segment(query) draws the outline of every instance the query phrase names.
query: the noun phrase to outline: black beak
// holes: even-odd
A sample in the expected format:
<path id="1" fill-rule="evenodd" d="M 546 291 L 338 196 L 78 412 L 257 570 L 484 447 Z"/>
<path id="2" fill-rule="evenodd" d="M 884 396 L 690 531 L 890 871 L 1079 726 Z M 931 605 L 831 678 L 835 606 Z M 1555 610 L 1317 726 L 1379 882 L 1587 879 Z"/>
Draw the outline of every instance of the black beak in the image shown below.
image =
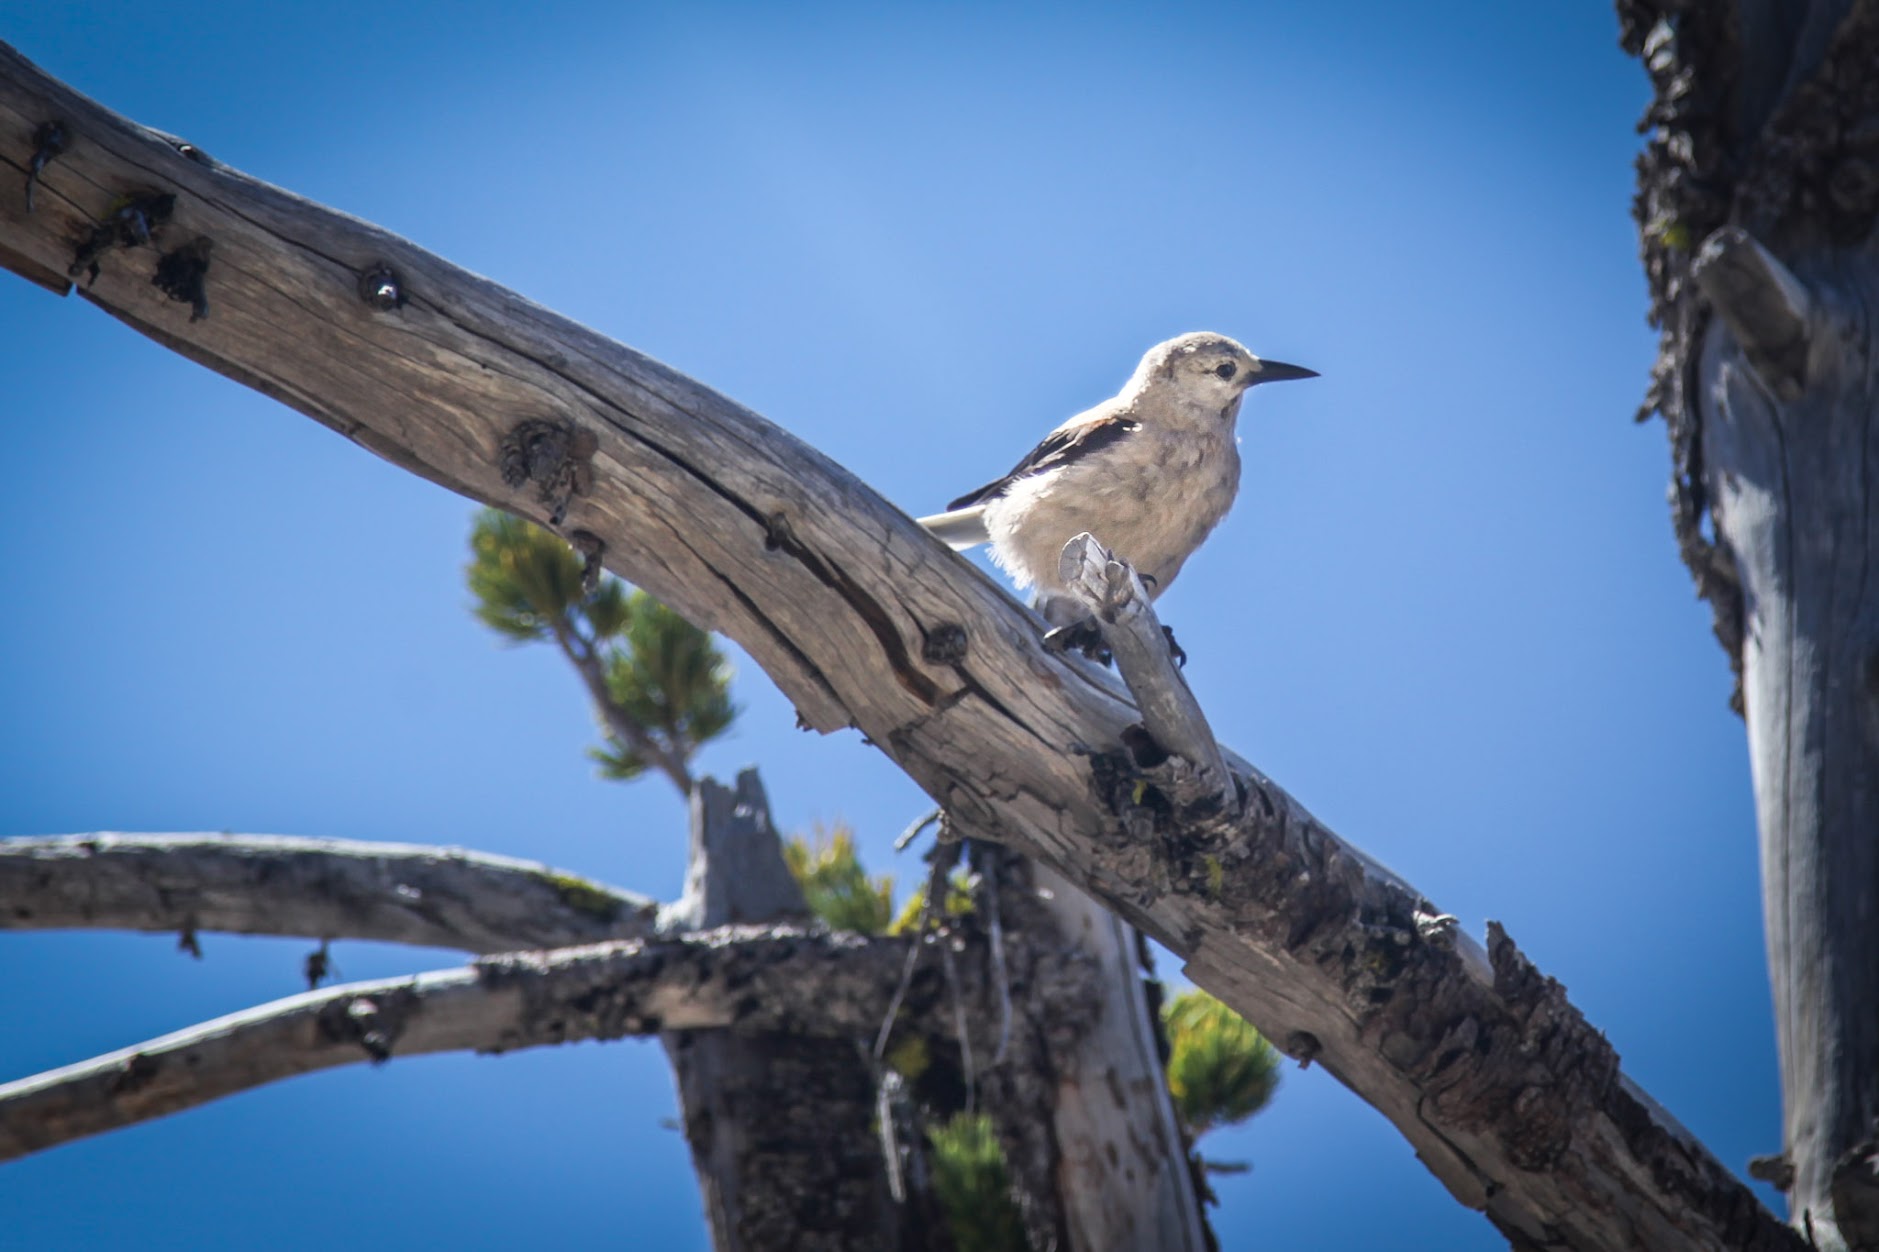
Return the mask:
<path id="1" fill-rule="evenodd" d="M 1262 360 L 1260 369 L 1254 373 L 1250 386 L 1275 381 L 1291 381 L 1319 377 L 1318 372 L 1307 368 L 1270 360 Z"/>

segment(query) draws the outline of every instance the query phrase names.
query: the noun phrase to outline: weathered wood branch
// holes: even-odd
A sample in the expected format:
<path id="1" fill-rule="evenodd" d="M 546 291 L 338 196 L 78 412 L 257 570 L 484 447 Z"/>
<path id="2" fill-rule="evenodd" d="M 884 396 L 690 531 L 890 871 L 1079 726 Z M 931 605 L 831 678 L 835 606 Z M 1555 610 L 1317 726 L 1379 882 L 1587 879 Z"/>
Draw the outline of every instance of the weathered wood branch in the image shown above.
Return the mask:
<path id="1" fill-rule="evenodd" d="M 99 833 L 83 835 L 0 839 L 0 930 L 84 928 L 153 931 L 207 931 L 403 943 L 480 953 L 567 946 L 651 936 L 658 927 L 658 906 L 648 899 L 532 862 L 458 849 L 406 844 L 256 835 Z"/>
<path id="2" fill-rule="evenodd" d="M 1092 958 L 1097 986 L 1086 1007 L 1096 1018 L 1088 1026 L 1031 1012 L 1028 978 L 1019 993 L 1028 1032 L 1049 1060 L 1042 1069 L 1057 1085 L 1045 1102 L 1067 1233 L 1063 1248 L 1153 1248 L 1160 1252 L 1200 1252 L 1217 1246 L 1201 1203 L 1183 1129 L 1169 1093 L 1153 1007 L 1148 1001 L 1143 941 L 1134 929 L 1049 867 L 1029 864 L 1013 868 L 1029 879 L 1034 892 L 1001 891 L 1002 909 L 1022 930 L 1024 913 L 1036 914 L 1076 950 Z M 988 1087 L 1021 1088 L 1026 1067 L 1020 1064 L 988 1077 Z"/>
<path id="3" fill-rule="evenodd" d="M 1744 653 L 1744 694 L 1763 868 L 1763 900 L 1783 1083 L 1784 1163 L 1792 1170 L 1791 1203 L 1825 1249 L 1879 1249 L 1879 1188 L 1859 1185 L 1879 1117 L 1879 925 L 1879 581 L 1869 581 L 1868 567 L 1879 554 L 1879 391 L 1872 382 L 1879 357 L 1879 264 L 1869 253 L 1841 267 L 1836 285 L 1865 309 L 1806 390 L 1788 402 L 1751 381 L 1752 364 L 1723 335 L 1710 335 L 1698 360 L 1711 381 L 1700 406 L 1714 524 L 1733 552 L 1744 590 L 1749 644 Z"/>
<path id="4" fill-rule="evenodd" d="M 1228 753 L 1246 809 L 1236 822 L 1186 822 L 1120 746 L 1140 714 L 1111 681 L 1047 654 L 1034 617 L 840 466 L 711 390 L 378 229 L 195 157 L 64 87 L 9 49 L 0 49 L 0 159 L 22 188 L 38 126 L 56 119 L 71 146 L 39 175 L 36 213 L 0 187 L 0 263 L 55 289 L 98 266 L 86 297 L 163 344 L 295 407 L 402 467 L 472 497 L 593 536 L 608 567 L 747 649 L 819 731 L 856 727 L 963 823 L 1040 859 L 1188 959 L 1191 976 L 1296 1055 L 1312 1057 L 1386 1115 L 1459 1199 L 1532 1244 L 1571 1249 L 1798 1247 L 1798 1237 L 1622 1078 L 1613 1049 L 1503 935 L 1492 945 L 1492 982 L 1478 981 L 1450 932 L 1417 924 L 1439 910 L 1335 836 L 1271 781 Z M 157 279 L 163 256 L 211 239 L 205 291 Z"/>
<path id="5" fill-rule="evenodd" d="M 833 1040 L 861 1040 L 877 1028 L 909 941 L 811 932 L 785 927 L 728 927 L 689 936 L 487 957 L 468 967 L 322 989 L 266 1004 L 80 1063 L 0 1086 L 0 1161 L 165 1115 L 282 1079 L 343 1065 L 449 1051 L 500 1053 L 528 1047 L 693 1030 L 776 1032 Z M 901 1006 L 913 1029 L 951 1032 L 951 1000 L 933 978 L 911 987 Z M 1086 968 L 1068 961 L 1042 994 L 1071 998 L 1088 993 Z"/>

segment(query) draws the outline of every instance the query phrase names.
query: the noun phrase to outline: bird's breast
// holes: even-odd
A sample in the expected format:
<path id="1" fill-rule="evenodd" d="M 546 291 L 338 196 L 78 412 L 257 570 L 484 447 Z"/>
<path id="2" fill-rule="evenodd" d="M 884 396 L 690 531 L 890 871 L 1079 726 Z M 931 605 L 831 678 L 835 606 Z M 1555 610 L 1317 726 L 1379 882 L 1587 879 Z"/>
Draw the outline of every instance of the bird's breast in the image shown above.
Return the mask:
<path id="1" fill-rule="evenodd" d="M 1055 588 L 1057 558 L 1064 544 L 1077 533 L 1089 531 L 1153 582 L 1156 592 L 1166 589 L 1189 556 L 1228 511 L 1237 492 L 1240 464 L 1230 425 L 1225 431 L 1160 431 L 1147 426 L 1130 438 L 1131 447 L 1116 446 L 1052 473 L 1016 482 L 1005 496 L 988 506 L 987 519 L 997 559 L 1023 583 Z"/>

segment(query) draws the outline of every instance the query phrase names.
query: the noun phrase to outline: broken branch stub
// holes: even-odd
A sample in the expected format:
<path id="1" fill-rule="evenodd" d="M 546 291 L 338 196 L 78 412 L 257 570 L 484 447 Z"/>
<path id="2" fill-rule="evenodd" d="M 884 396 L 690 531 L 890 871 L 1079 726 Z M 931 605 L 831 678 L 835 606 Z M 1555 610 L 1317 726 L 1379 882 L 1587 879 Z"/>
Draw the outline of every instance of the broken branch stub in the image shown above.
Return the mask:
<path id="1" fill-rule="evenodd" d="M 1808 334 L 1814 303 L 1804 283 L 1741 226 L 1726 226 L 1709 235 L 1692 262 L 1691 275 L 1734 335 L 1758 375 L 1784 402 L 1796 399 L 1807 382 Z"/>
<path id="2" fill-rule="evenodd" d="M 1231 818 L 1238 810 L 1237 788 L 1201 708 L 1173 660 L 1171 640 L 1155 615 L 1145 588 L 1135 570 L 1106 549 L 1088 531 L 1071 538 L 1060 556 L 1059 577 L 1092 614 L 1120 673 L 1141 710 L 1143 728 L 1159 750 L 1187 761 L 1195 771 L 1184 790 L 1185 809 L 1199 805 Z"/>

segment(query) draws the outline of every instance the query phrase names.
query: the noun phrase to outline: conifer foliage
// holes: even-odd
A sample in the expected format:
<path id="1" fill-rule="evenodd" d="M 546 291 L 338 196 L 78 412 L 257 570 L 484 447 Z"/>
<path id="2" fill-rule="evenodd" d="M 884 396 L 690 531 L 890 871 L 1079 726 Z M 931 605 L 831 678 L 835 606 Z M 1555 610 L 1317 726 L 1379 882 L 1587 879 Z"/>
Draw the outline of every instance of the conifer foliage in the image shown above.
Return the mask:
<path id="1" fill-rule="evenodd" d="M 465 570 L 477 619 L 513 643 L 552 642 L 580 672 L 599 717 L 605 742 L 591 751 L 604 777 L 629 781 L 656 767 L 687 795 L 692 789 L 691 762 L 698 749 L 727 730 L 737 714 L 729 694 L 730 667 L 711 636 L 644 592 L 603 574 L 590 588 L 584 585 L 582 561 L 561 537 L 493 508 L 477 514 L 470 539 L 472 558 Z"/>
<path id="2" fill-rule="evenodd" d="M 830 829 L 816 828 L 812 840 L 795 834 L 784 840 L 784 860 L 801 887 L 811 912 L 832 929 L 868 934 L 889 934 L 896 920 L 893 903 L 894 883 L 893 875 L 870 876 L 859 860 L 853 829 L 840 821 Z"/>
<path id="3" fill-rule="evenodd" d="M 1279 1079 L 1279 1053 L 1245 1018 L 1203 990 L 1191 989 L 1176 994 L 1161 1009 L 1171 1049 L 1168 1065 L 1169 1088 L 1183 1119 L 1197 1137 L 1217 1127 L 1241 1123 L 1264 1107 L 1273 1095 Z"/>

